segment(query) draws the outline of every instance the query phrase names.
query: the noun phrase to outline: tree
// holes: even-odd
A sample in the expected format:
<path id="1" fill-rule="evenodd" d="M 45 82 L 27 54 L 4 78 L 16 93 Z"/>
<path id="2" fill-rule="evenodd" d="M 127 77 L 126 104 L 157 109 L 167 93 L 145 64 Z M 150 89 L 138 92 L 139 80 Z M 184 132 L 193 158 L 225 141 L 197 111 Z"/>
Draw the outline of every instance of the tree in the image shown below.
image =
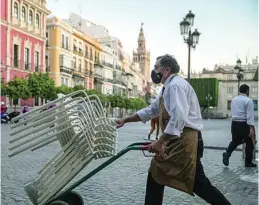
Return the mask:
<path id="1" fill-rule="evenodd" d="M 18 105 L 18 102 L 19 98 L 26 99 L 28 99 L 31 95 L 30 89 L 29 89 L 28 85 L 28 81 L 22 78 L 16 78 L 16 76 L 13 80 L 9 81 L 6 88 L 6 92 L 7 96 L 13 100 L 15 107 L 16 110 L 16 105 Z"/>
<path id="2" fill-rule="evenodd" d="M 44 74 L 40 74 L 39 77 L 41 81 L 42 89 L 42 94 L 41 92 L 40 96 L 42 99 L 51 100 L 55 98 L 56 97 L 56 93 L 55 84 L 54 80 L 49 77 L 48 73 L 42 73 Z"/>
<path id="3" fill-rule="evenodd" d="M 59 93 L 61 93 L 66 95 L 72 92 L 72 88 L 69 87 L 65 85 L 61 85 L 61 86 L 56 87 L 56 91 L 57 95 Z"/>
<path id="4" fill-rule="evenodd" d="M 7 85 L 3 83 L 1 83 L 1 96 L 5 96 L 7 94 L 6 90 L 7 92 Z"/>

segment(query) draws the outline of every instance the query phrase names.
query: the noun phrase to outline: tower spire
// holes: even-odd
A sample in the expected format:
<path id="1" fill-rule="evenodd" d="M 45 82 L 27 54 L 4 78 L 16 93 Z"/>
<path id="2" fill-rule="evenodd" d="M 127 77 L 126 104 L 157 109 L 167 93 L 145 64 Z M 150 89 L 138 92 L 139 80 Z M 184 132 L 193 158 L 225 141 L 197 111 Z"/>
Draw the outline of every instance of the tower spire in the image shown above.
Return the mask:
<path id="1" fill-rule="evenodd" d="M 142 21 L 140 31 L 138 39 L 138 50 L 145 50 L 145 40 L 143 28 L 144 23 Z"/>

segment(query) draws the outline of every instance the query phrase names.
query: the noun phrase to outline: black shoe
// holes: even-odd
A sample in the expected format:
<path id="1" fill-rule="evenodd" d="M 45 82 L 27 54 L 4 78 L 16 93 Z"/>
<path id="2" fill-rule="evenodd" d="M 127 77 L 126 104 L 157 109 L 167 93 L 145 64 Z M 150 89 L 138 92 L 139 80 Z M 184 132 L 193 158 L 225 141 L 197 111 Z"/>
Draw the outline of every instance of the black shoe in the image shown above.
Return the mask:
<path id="1" fill-rule="evenodd" d="M 230 165 L 229 164 L 229 156 L 226 151 L 225 153 L 224 151 L 223 156 L 223 164 L 226 166 Z"/>
<path id="2" fill-rule="evenodd" d="M 245 163 L 245 167 L 256 167 L 257 165 L 255 163 L 251 162 L 249 163 Z"/>

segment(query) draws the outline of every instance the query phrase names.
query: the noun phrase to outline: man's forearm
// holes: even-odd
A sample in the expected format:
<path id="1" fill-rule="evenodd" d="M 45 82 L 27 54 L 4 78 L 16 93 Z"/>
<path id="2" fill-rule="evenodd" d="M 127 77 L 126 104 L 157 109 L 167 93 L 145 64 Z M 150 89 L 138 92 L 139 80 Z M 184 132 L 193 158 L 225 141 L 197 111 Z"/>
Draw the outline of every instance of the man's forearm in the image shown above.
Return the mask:
<path id="1" fill-rule="evenodd" d="M 136 113 L 132 115 L 125 118 L 124 119 L 125 124 L 126 123 L 133 122 L 137 122 L 141 121 L 141 119 L 137 113 Z"/>

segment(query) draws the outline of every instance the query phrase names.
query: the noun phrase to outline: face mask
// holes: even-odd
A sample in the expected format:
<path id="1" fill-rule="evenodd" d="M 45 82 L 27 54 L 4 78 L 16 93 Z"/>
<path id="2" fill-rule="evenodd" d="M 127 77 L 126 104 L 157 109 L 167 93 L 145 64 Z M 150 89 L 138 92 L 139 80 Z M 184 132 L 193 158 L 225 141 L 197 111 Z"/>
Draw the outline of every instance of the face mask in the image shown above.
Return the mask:
<path id="1" fill-rule="evenodd" d="M 153 82 L 153 83 L 158 84 L 160 83 L 162 78 L 162 74 L 160 73 L 158 73 L 154 70 L 152 70 L 151 74 L 151 78 Z"/>

